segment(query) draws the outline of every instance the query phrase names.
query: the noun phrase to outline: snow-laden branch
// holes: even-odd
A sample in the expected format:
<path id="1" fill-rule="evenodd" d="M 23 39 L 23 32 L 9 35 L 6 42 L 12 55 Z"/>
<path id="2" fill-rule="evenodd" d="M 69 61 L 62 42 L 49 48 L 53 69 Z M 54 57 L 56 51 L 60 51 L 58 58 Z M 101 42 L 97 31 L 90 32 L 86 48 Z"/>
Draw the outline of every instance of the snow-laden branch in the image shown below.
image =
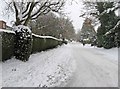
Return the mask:
<path id="1" fill-rule="evenodd" d="M 63 0 L 55 0 L 57 1 L 53 0 L 31 0 L 31 2 L 27 2 L 24 0 L 19 0 L 19 2 L 17 2 L 14 0 L 12 0 L 12 4 L 11 8 L 12 7 L 15 13 L 16 20 L 15 25 L 19 25 L 24 24 L 22 25 L 27 25 L 27 24 L 31 18 L 31 20 L 34 19 L 35 19 L 42 15 L 44 15 L 50 12 L 51 11 L 55 12 L 59 12 L 64 5 L 65 1 Z M 10 4 L 11 5 L 11 1 Z"/>
<path id="2" fill-rule="evenodd" d="M 106 13 L 114 12 L 120 8 L 120 6 L 116 6 L 112 8 L 110 8 L 108 9 L 103 11 L 100 15 L 101 16 Z"/>
<path id="3" fill-rule="evenodd" d="M 116 30 L 117 30 L 118 26 L 120 26 L 120 19 L 115 26 L 113 27 L 115 28 L 113 28 L 104 35 L 108 35 L 112 33 Z"/>
<path id="4" fill-rule="evenodd" d="M 60 2 L 60 1 L 52 3 L 50 2 L 48 2 L 48 0 L 47 1 L 43 3 L 40 5 L 39 4 L 40 7 L 35 13 L 31 15 L 31 19 L 35 19 L 39 17 L 40 15 L 44 15 L 50 12 L 50 11 L 59 12 L 60 9 L 61 11 L 61 8 L 64 4 L 64 2 Z"/>

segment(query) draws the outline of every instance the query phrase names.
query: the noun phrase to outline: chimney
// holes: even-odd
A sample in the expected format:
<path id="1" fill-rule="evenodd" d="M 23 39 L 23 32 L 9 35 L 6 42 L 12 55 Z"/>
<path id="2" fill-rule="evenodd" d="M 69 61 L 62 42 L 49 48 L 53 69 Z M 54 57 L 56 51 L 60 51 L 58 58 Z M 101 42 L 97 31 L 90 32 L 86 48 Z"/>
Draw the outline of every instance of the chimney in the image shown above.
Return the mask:
<path id="1" fill-rule="evenodd" d="M 1 20 L 0 21 L 0 29 L 6 29 L 6 22 Z"/>

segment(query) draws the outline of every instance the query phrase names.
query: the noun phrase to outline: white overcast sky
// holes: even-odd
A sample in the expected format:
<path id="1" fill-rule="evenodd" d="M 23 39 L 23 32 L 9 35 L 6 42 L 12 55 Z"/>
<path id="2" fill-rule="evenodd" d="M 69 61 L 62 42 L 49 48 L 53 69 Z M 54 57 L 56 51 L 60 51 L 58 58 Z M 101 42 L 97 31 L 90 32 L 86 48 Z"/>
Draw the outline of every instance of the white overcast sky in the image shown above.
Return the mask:
<path id="1" fill-rule="evenodd" d="M 65 11 L 66 14 L 67 12 L 67 16 L 73 21 L 73 25 L 76 31 L 79 31 L 77 30 L 81 29 L 84 19 L 80 17 L 79 17 L 83 6 L 82 3 L 82 1 L 78 0 L 73 0 L 72 4 L 71 5 L 71 0 L 68 0 L 66 4 L 64 9 Z M 6 21 L 8 25 L 10 25 L 12 20 L 13 20 L 13 16 L 8 17 L 8 16 L 4 14 L 4 15 L 1 13 L 0 14 L 0 20 L 2 20 Z M 3 0 L 0 0 L 0 12 L 5 12 L 4 11 L 5 3 L 4 4 Z"/>
<path id="2" fill-rule="evenodd" d="M 69 14 L 67 14 L 68 16 L 73 22 L 74 27 L 76 31 L 77 31 L 82 28 L 82 26 L 84 19 L 81 17 L 79 17 L 81 13 L 81 11 L 83 8 L 82 0 L 73 0 L 72 5 L 71 2 L 70 4 L 71 0 L 68 0 L 68 1 L 65 6 L 65 12 Z"/>

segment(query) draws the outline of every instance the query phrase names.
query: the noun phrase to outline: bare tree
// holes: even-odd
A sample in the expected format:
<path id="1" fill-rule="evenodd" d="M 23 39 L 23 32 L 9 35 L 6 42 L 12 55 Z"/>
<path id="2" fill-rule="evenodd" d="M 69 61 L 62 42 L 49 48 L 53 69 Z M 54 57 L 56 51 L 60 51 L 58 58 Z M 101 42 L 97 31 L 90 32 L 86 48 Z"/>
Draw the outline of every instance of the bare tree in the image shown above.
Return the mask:
<path id="1" fill-rule="evenodd" d="M 37 18 L 42 15 L 44 15 L 52 11 L 55 12 L 59 12 L 62 8 L 64 6 L 65 2 L 64 0 L 41 0 L 35 1 L 37 0 L 32 0 L 29 2 L 28 2 L 25 0 L 19 0 L 19 2 L 16 2 L 16 0 L 12 0 L 11 2 L 7 3 L 8 4 L 8 8 L 14 12 L 15 13 L 15 17 L 16 21 L 15 23 L 16 27 L 18 25 L 22 25 L 20 24 L 25 25 L 27 25 L 29 21 L 29 20 L 33 20 Z"/>

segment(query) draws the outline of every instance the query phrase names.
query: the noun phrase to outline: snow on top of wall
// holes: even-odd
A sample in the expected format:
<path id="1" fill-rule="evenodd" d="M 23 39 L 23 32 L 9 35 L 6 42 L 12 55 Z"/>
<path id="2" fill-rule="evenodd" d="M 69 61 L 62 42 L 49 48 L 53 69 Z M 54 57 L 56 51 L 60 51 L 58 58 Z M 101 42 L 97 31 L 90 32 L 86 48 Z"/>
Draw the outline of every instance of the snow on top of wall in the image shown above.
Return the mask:
<path id="1" fill-rule="evenodd" d="M 8 30 L 4 29 L 0 29 L 0 32 L 12 33 L 15 34 L 15 32 L 13 31 Z"/>
<path id="2" fill-rule="evenodd" d="M 54 37 L 50 36 L 43 36 L 37 35 L 33 33 L 32 35 L 36 37 L 43 38 L 49 38 L 54 39 L 59 41 L 63 41 L 60 39 L 58 39 Z"/>
<path id="3" fill-rule="evenodd" d="M 24 31 L 22 30 L 27 29 L 28 32 L 31 33 L 31 31 L 29 27 L 22 25 L 17 25 L 19 26 L 15 26 L 13 30 L 13 31 L 17 32 L 15 31 L 19 32 Z"/>
<path id="4" fill-rule="evenodd" d="M 28 29 L 29 33 L 30 32 L 32 31 L 26 26 L 20 25 L 19 26 L 15 26 L 13 30 L 13 31 L 1 29 L 0 28 L 0 32 L 12 33 L 15 34 L 15 32 L 14 31 L 21 32 L 21 29 L 20 28 Z M 41 38 L 49 38 L 54 39 L 60 41 L 62 41 L 62 39 L 58 39 L 54 37 L 50 36 L 43 36 L 37 35 L 33 33 L 32 34 L 33 36 Z"/>

